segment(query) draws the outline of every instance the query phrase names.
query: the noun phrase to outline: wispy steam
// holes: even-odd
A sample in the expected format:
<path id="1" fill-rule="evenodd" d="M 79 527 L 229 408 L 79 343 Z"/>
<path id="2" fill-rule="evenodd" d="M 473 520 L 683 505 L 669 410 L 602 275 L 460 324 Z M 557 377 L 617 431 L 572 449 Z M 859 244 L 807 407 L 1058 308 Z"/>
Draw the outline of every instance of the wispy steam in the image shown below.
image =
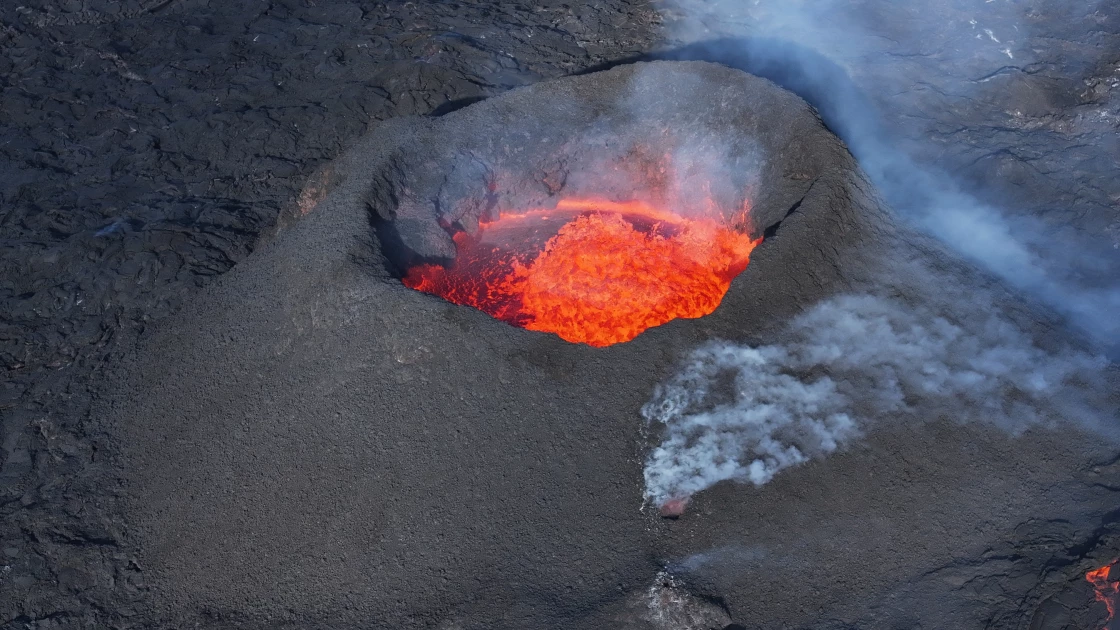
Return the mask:
<path id="1" fill-rule="evenodd" d="M 744 567 L 758 565 L 767 559 L 769 552 L 765 547 L 758 546 L 727 545 L 694 554 L 688 556 L 682 560 L 668 563 L 666 567 L 672 574 L 691 575 L 716 572 L 724 570 L 740 570 Z"/>
<path id="2" fill-rule="evenodd" d="M 965 97 L 983 75 L 1006 71 L 1008 67 L 1030 63 L 1035 53 L 1023 45 L 1030 25 L 1018 3 L 976 2 L 974 19 L 957 23 L 944 16 L 962 17 L 964 8 L 914 0 L 877 3 L 874 8 L 845 0 L 671 0 L 662 4 L 674 40 L 685 44 L 676 56 L 719 61 L 771 79 L 802 95 L 819 110 L 826 123 L 841 136 L 892 205 L 911 222 L 934 235 L 958 253 L 1061 312 L 1103 346 L 1116 352 L 1120 339 L 1120 285 L 1114 275 L 1117 253 L 1105 237 L 1077 236 L 1074 242 L 1056 242 L 1051 227 L 986 204 L 964 191 L 953 178 L 931 167 L 918 165 L 884 129 L 876 107 L 865 91 L 911 91 L 907 98 L 917 100 L 912 88 L 916 82 L 925 85 L 920 69 L 898 52 L 928 55 L 939 64 L 939 72 L 956 80 L 954 98 Z M 928 106 L 943 107 L 943 95 L 936 95 Z M 910 116 L 906 125 L 921 125 L 920 116 Z M 910 137 L 925 137 L 925 130 L 915 128 Z"/>
<path id="3" fill-rule="evenodd" d="M 1106 362 L 1078 351 L 1055 355 L 1044 351 L 1014 325 L 992 313 L 956 323 L 923 307 L 910 307 L 888 299 L 868 296 L 842 296 L 821 303 L 792 321 L 781 345 L 749 346 L 713 341 L 694 351 L 676 376 L 657 389 L 642 413 L 648 422 L 664 425 L 664 441 L 650 455 L 645 469 L 646 497 L 655 504 L 686 497 L 723 480 L 764 484 L 780 471 L 841 449 L 875 422 L 900 419 L 987 422 L 1015 432 L 1064 417 L 1092 422 L 1082 392 L 1091 390 Z"/>

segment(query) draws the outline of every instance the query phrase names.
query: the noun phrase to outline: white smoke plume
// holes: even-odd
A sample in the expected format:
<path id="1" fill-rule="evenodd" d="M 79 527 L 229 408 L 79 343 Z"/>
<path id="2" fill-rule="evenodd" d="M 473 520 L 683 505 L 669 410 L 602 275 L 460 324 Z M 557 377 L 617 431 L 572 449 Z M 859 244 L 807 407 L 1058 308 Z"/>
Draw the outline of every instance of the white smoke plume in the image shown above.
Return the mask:
<path id="1" fill-rule="evenodd" d="M 658 387 L 641 412 L 649 424 L 664 425 L 664 441 L 651 453 L 645 467 L 646 499 L 658 506 L 684 498 L 726 479 L 763 485 L 781 471 L 841 449 L 878 421 L 952 419 L 960 422 L 991 422 L 1013 433 L 1066 418 L 1091 423 L 1095 419 L 1081 392 L 1092 391 L 1108 361 L 1076 351 L 1056 355 L 1043 350 L 1016 326 L 994 314 L 971 317 L 967 323 L 954 322 L 927 309 L 873 296 L 841 296 L 821 303 L 792 321 L 782 345 L 748 346 L 716 341 L 696 349 L 673 379 Z"/>
<path id="2" fill-rule="evenodd" d="M 1076 233 L 1059 242 L 1054 226 L 984 202 L 967 192 L 956 178 L 913 159 L 906 145 L 929 135 L 922 109 L 945 109 L 952 101 L 943 98 L 966 99 L 973 91 L 987 89 L 983 78 L 1045 62 L 1028 38 L 1037 21 L 1037 3 L 986 2 L 960 3 L 903 0 L 869 3 L 840 0 L 666 0 L 660 4 L 670 38 L 682 48 L 668 57 L 699 58 L 721 62 L 771 79 L 803 96 L 847 143 L 862 166 L 898 213 L 966 258 L 1061 313 L 1109 352 L 1120 353 L 1120 285 L 1114 273 L 1118 251 L 1106 234 Z M 1053 23 L 1063 19 L 1053 11 L 1064 11 L 1090 28 L 1095 1 L 1080 0 L 1067 3 L 1049 3 L 1043 11 Z M 891 94 L 927 79 L 934 82 L 928 91 L 909 89 L 907 97 L 917 104 L 899 114 L 891 99 L 872 100 L 870 94 Z M 905 142 L 886 129 L 880 112 L 893 113 L 892 124 L 912 127 Z M 927 72 L 933 63 L 945 85 L 914 73 Z M 1085 59 L 1078 71 L 1088 72 L 1096 59 Z M 1088 126 L 1083 133 L 1100 133 Z M 919 56 L 926 66 L 911 61 Z"/>

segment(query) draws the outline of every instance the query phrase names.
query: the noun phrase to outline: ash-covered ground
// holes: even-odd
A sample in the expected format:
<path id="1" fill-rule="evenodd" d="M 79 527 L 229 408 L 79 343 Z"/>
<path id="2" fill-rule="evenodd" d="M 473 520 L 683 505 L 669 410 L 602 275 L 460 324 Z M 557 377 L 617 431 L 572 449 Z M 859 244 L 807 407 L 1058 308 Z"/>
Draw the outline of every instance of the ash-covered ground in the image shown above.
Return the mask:
<path id="1" fill-rule="evenodd" d="M 1108 439 L 1064 439 L 1069 427 L 1008 439 L 1004 428 L 948 422 L 869 429 L 862 446 L 783 473 L 752 495 L 751 486 L 723 483 L 700 495 L 679 522 L 646 519 L 644 536 L 617 535 L 615 571 L 582 537 L 583 569 L 513 585 L 507 557 L 546 567 L 536 536 L 565 553 L 561 519 L 622 532 L 606 507 L 636 511 L 642 494 L 641 408 L 658 382 L 669 382 L 689 347 L 662 351 L 657 368 L 633 367 L 630 423 L 607 437 L 629 458 L 606 488 L 588 476 L 577 508 L 557 512 L 543 490 L 534 513 L 553 515 L 503 533 L 498 525 L 517 521 L 500 486 L 478 490 L 501 507 L 423 526 L 436 539 L 448 533 L 505 545 L 505 566 L 479 552 L 473 593 L 450 598 L 436 559 L 408 557 L 389 572 L 409 588 L 347 603 L 376 570 L 355 557 L 316 555 L 320 550 L 429 547 L 412 522 L 346 520 L 348 495 L 370 501 L 368 492 L 317 497 L 315 460 L 281 499 L 307 500 L 304 513 L 277 516 L 263 548 L 247 532 L 212 541 L 167 510 L 164 545 L 153 553 L 153 528 L 124 507 L 136 494 L 135 472 L 118 468 L 123 436 L 98 416 L 140 338 L 145 344 L 190 332 L 166 317 L 205 297 L 200 290 L 336 186 L 328 164 L 378 121 L 404 115 L 438 115 L 504 90 L 652 54 L 712 58 L 767 74 L 803 94 L 876 175 L 859 127 L 814 83 L 798 82 L 786 66 L 759 66 L 757 45 L 696 45 L 711 39 L 774 39 L 818 51 L 840 71 L 830 84 L 873 105 L 886 142 L 923 167 L 948 173 L 966 195 L 1000 209 L 1004 218 L 1030 217 L 1030 236 L 1046 235 L 1059 253 L 1104 247 L 1104 272 L 1068 275 L 1060 254 L 1042 266 L 1057 277 L 1107 291 L 1107 249 L 1118 244 L 1117 121 L 1120 117 L 1120 9 L 1108 3 L 1013 2 L 833 3 L 819 15 L 766 6 L 727 16 L 683 3 L 314 3 L 105 2 L 77 0 L 0 7 L 2 95 L 3 388 L 0 463 L 0 624 L 15 628 L 227 626 L 234 625 L 470 627 L 494 619 L 560 627 L 600 622 L 656 624 L 657 604 L 677 605 L 661 621 L 706 627 L 733 622 L 749 627 L 942 627 L 948 617 L 975 627 L 1092 628 L 1105 618 L 1083 575 L 1120 553 L 1116 521 L 1117 459 Z M 1031 322 L 1049 354 L 1067 340 L 1063 330 L 1092 328 L 1094 320 L 981 256 L 978 278 L 946 261 L 945 267 L 1004 297 L 995 281 L 1037 305 L 1010 308 L 1012 321 Z M 580 459 L 605 407 L 557 396 L 539 411 L 551 419 L 548 443 L 579 465 L 537 470 L 539 480 L 615 464 Z M 559 347 L 519 354 L 527 372 L 585 381 L 616 375 L 601 365 L 584 374 L 585 348 Z M 185 435 L 233 450 L 224 470 L 260 478 L 250 436 L 214 417 L 212 432 Z M 892 495 L 891 511 L 870 514 L 840 497 L 854 483 L 837 470 L 865 472 L 864 493 Z M 152 553 L 174 555 L 178 578 L 221 597 L 168 596 L 167 566 L 148 565 Z M 379 358 L 408 366 L 389 378 L 406 378 L 427 360 L 418 348 L 402 346 Z M 403 468 L 389 488 L 443 487 L 434 471 Z M 398 440 L 375 445 L 407 460 L 418 442 L 404 429 Z M 229 321 L 212 333 L 235 347 L 248 321 Z M 474 313 L 450 317 L 464 333 L 496 324 Z M 720 335 L 759 348 L 775 338 L 734 334 L 734 326 Z M 307 346 L 300 355 L 326 369 L 338 360 Z M 167 382 L 175 371 L 148 360 L 146 377 Z M 450 449 L 442 457 L 481 466 L 478 454 Z M 448 425 L 428 416 L 415 430 L 446 431 Z M 260 520 L 252 501 L 224 506 Z M 1090 330 L 1074 352 L 1101 348 Z M 878 540 L 872 555 L 845 541 Z M 352 473 L 369 475 L 390 463 L 378 460 Z M 504 393 L 501 370 L 482 384 Z M 218 399 L 212 390 L 191 390 L 185 398 Z M 878 578 L 864 582 L 853 567 L 868 566 Z M 179 360 L 178 347 L 167 345 L 167 367 Z M 421 317 L 412 307 L 395 315 L 402 321 Z M 223 469 L 186 467 L 190 477 Z M 803 505 L 833 505 L 825 512 L 805 511 Z M 926 618 L 928 609 L 961 616 Z M 393 312 L 377 315 L 393 330 Z M 357 617 L 376 608 L 387 617 Z M 158 501 L 186 501 L 181 492 Z"/>

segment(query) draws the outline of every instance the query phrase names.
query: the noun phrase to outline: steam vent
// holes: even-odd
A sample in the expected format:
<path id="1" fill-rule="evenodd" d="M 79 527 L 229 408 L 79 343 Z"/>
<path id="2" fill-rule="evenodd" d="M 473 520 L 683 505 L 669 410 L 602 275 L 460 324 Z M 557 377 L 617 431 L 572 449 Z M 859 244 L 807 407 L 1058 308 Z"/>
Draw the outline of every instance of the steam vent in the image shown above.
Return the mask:
<path id="1" fill-rule="evenodd" d="M 136 613 L 151 627 L 185 627 L 216 620 L 243 628 L 603 629 L 940 627 L 945 628 L 1086 628 L 1105 624 L 1107 589 L 1085 575 L 1114 559 L 1090 554 L 1104 505 L 1096 479 L 1117 467 L 1107 438 L 1042 404 L 1046 382 L 1112 378 L 1088 357 L 1033 378 L 989 372 L 973 355 L 1023 357 L 1037 369 L 1056 348 L 1081 349 L 1029 306 L 896 221 L 845 147 L 798 96 L 741 71 L 703 62 L 652 62 L 538 83 L 439 116 L 392 119 L 376 125 L 333 164 L 323 198 L 146 339 L 101 397 L 93 422 L 123 446 L 109 454 L 122 470 L 121 496 L 148 594 L 162 606 Z M 915 355 L 940 371 L 907 368 Z M 1110 380 L 1085 395 L 1116 391 Z M 962 398 L 984 414 L 960 412 Z"/>

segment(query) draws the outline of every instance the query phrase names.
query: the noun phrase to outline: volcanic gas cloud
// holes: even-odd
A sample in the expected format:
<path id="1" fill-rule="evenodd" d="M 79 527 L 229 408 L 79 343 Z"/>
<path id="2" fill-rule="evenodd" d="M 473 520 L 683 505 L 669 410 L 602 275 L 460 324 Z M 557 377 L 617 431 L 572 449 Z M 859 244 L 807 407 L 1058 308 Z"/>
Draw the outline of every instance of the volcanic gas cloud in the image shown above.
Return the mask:
<path id="1" fill-rule="evenodd" d="M 742 231 L 750 206 L 739 209 L 730 223 L 717 211 L 688 216 L 638 200 L 617 201 L 595 198 L 563 198 L 552 208 L 499 213 L 495 219 L 481 222 L 478 232 L 459 231 L 453 235 L 458 255 L 451 266 L 424 264 L 410 268 L 404 279 L 406 286 L 439 296 L 454 303 L 471 306 L 505 322 L 531 330 L 555 333 L 566 341 L 600 347 L 631 340 L 645 330 L 677 318 L 697 318 L 711 313 L 719 305 L 732 280 L 747 267 L 752 249 L 760 242 Z"/>

